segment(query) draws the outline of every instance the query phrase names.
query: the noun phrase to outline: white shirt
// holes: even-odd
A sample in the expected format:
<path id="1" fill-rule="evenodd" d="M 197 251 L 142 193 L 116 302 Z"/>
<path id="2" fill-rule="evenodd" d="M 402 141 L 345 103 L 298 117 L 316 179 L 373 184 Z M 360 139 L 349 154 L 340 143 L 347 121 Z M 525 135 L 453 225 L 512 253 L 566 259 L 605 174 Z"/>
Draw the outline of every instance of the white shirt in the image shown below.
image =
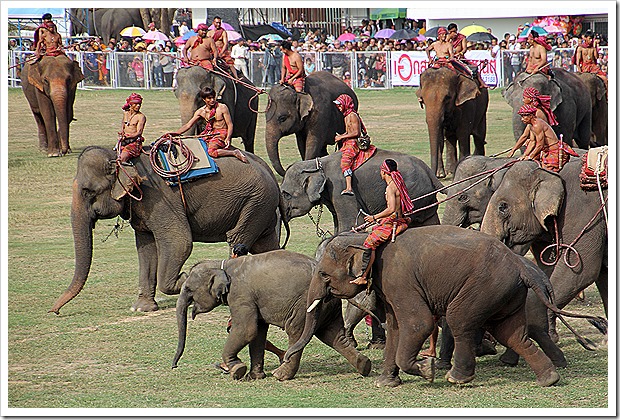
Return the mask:
<path id="1" fill-rule="evenodd" d="M 188 31 L 189 33 L 189 27 L 186 25 L 181 25 L 179 28 L 179 33 L 181 37 L 187 33 Z"/>
<path id="2" fill-rule="evenodd" d="M 234 60 L 235 65 L 245 65 L 246 61 L 249 57 L 249 49 L 246 45 L 235 44 L 232 48 L 231 52 L 231 56 Z"/>

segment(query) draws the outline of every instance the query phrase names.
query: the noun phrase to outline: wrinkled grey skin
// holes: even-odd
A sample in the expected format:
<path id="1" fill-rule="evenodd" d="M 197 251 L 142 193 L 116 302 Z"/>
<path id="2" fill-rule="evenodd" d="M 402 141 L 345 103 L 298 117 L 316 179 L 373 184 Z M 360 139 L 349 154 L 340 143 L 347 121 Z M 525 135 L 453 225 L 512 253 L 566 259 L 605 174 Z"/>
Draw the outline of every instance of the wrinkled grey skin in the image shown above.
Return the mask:
<path id="1" fill-rule="evenodd" d="M 581 160 L 572 158 L 558 174 L 541 169 L 535 162 L 518 162 L 506 172 L 502 182 L 490 200 L 482 221 L 481 231 L 501 240 L 514 251 L 523 255 L 531 247 L 532 253 L 541 267 L 541 253 L 546 246 L 555 242 L 555 230 L 553 218 L 556 218 L 562 244 L 572 244 L 582 261 L 578 262 L 575 253 L 571 253 L 569 263 L 577 267 L 571 268 L 563 261 L 567 249 L 563 249 L 556 265 L 546 269 L 554 289 L 555 304 L 562 309 L 581 291 L 593 283 L 597 285 L 606 313 L 608 304 L 607 232 L 607 228 L 602 212 L 595 217 L 601 206 L 601 200 L 597 191 L 583 191 L 580 187 Z M 546 323 L 545 310 L 537 304 L 539 316 L 535 319 L 529 316 L 529 323 L 537 323 L 542 329 Z M 574 245 L 573 243 L 584 228 L 594 217 L 594 222 Z M 510 364 L 517 362 L 505 355 L 501 359 Z M 550 259 L 548 250 L 545 259 Z M 603 190 L 605 198 L 608 190 Z"/>
<path id="2" fill-rule="evenodd" d="M 177 301 L 177 317 L 179 336 L 177 352 L 173 361 L 175 367 L 184 350 L 186 337 L 188 306 L 193 303 L 192 320 L 197 314 L 209 312 L 222 303 L 229 305 L 232 322 L 232 326 L 222 353 L 222 358 L 229 368 L 233 379 L 240 379 L 244 377 L 247 367 L 238 357 L 238 353 L 248 344 L 252 366 L 246 377 L 259 380 L 266 376 L 263 369 L 266 336 L 269 325 L 274 325 L 284 329 L 288 336 L 290 346 L 298 340 L 303 330 L 306 311 L 306 296 L 316 262 L 308 256 L 284 250 L 278 250 L 257 255 L 250 255 L 224 261 L 224 269 L 214 268 L 212 262 L 199 263 L 192 268 Z M 371 361 L 355 349 L 345 337 L 340 300 L 335 299 L 326 304 L 315 332 L 316 337 L 343 355 L 360 374 L 367 376 L 371 369 Z M 293 378 L 298 370 L 301 357 L 300 351 L 287 363 L 281 365 L 273 373 L 278 380 L 288 380 Z"/>
<path id="3" fill-rule="evenodd" d="M 395 160 L 406 184 L 412 200 L 444 187 L 430 169 L 423 161 L 414 156 L 392 151 L 377 149 L 376 154 L 352 173 L 352 185 L 356 197 L 339 195 L 346 185 L 340 166 L 342 152 L 337 152 L 325 157 L 319 158 L 320 168 L 317 168 L 317 160 L 298 161 L 288 167 L 281 185 L 281 189 L 285 204 L 285 218 L 288 220 L 308 214 L 315 205 L 324 204 L 333 215 L 335 233 L 351 230 L 353 226 L 363 223 L 363 216 L 357 217 L 360 209 L 370 214 L 377 214 L 386 208 L 385 193 L 386 183 L 380 178 L 380 167 L 385 159 L 390 158 Z M 412 226 L 418 226 L 439 223 L 436 205 L 412 215 Z M 425 207 L 437 202 L 435 193 L 423 199 L 414 201 L 414 209 Z"/>
<path id="4" fill-rule="evenodd" d="M 177 86 L 174 91 L 179 103 L 181 118 L 181 124 L 188 122 L 193 116 L 196 110 L 206 104 L 199 96 L 200 90 L 205 87 L 210 87 L 215 91 L 219 102 L 224 104 L 228 107 L 233 125 L 233 138 L 241 137 L 245 151 L 254 153 L 255 135 L 257 120 L 259 101 L 255 91 L 224 77 L 212 73 L 199 66 L 181 67 L 177 73 Z M 203 129 L 206 121 L 202 120 L 186 133 L 186 135 L 199 134 Z M 251 81 L 243 76 L 242 81 L 248 84 L 252 85 Z"/>
<path id="5" fill-rule="evenodd" d="M 277 173 L 284 176 L 285 171 L 280 160 L 278 145 L 281 138 L 295 133 L 298 149 L 303 160 L 327 155 L 327 145 L 334 145 L 337 132 L 341 134 L 345 132 L 344 118 L 333 102 L 340 94 L 348 94 L 353 100 L 355 109 L 358 110 L 358 100 L 355 92 L 341 80 L 329 72 L 321 71 L 316 71 L 307 76 L 303 93 L 298 93 L 291 86 L 277 85 L 272 87 L 269 93 L 269 103 L 265 114 L 266 120 L 265 136 L 266 148 L 271 164 Z"/>
<path id="6" fill-rule="evenodd" d="M 438 225 L 408 229 L 397 237 L 396 241 L 378 248 L 374 266 L 372 287 L 383 300 L 387 316 L 387 340 L 384 355 L 384 371 L 376 382 L 377 386 L 396 386 L 400 384 L 399 370 L 433 381 L 435 372 L 434 358 L 417 360 L 417 354 L 435 326 L 434 316 L 445 316 L 455 338 L 455 352 L 454 365 L 445 378 L 452 383 L 465 383 L 473 380 L 475 368 L 475 332 L 483 326 L 504 346 L 512 348 L 525 358 L 537 377 L 537 383 L 542 386 L 552 385 L 560 378 L 551 360 L 535 346 L 528 336 L 526 325 L 525 305 L 528 288 L 532 288 L 540 299 L 548 300 L 552 291 L 546 275 L 530 261 L 514 253 L 498 240 L 473 230 Z M 361 272 L 364 234 L 345 234 L 337 236 L 327 244 L 323 256 L 318 262 L 309 288 L 307 304 L 309 308 L 303 333 L 299 341 L 289 348 L 284 358 L 285 362 L 309 342 L 324 304 L 331 297 L 346 299 L 354 296 L 366 287 L 349 283 Z"/>
<path id="7" fill-rule="evenodd" d="M 39 145 L 39 149 L 51 155 L 59 156 L 70 152 L 69 135 L 70 124 L 74 118 L 74 112 L 73 108 L 77 86 L 84 78 L 78 63 L 64 55 L 55 57 L 45 56 L 38 62 L 25 64 L 21 73 L 21 83 L 23 91 L 37 124 Z"/>
<path id="8" fill-rule="evenodd" d="M 513 82 L 503 90 L 502 94 L 507 102 L 513 109 L 513 130 L 516 141 L 524 131 L 525 126 L 517 112 L 523 104 L 523 90 L 528 87 L 534 87 L 543 95 L 551 95 L 551 109 L 555 114 L 559 124 L 552 127 L 558 136 L 563 135 L 563 140 L 570 145 L 577 145 L 577 147 L 587 149 L 590 141 L 591 132 L 592 106 L 588 89 L 579 76 L 563 69 L 553 67 L 552 71 L 557 82 L 549 81 L 545 75 L 539 74 L 530 75 L 524 72 L 520 73 Z"/>
<path id="9" fill-rule="evenodd" d="M 153 170 L 146 154 L 132 160 L 134 167 L 123 167 L 133 176 L 141 177 L 140 191 L 134 188 L 123 171 L 119 171 L 120 183 L 116 174 L 116 151 L 93 146 L 85 149 L 78 159 L 77 172 L 73 185 L 71 218 L 75 249 L 75 270 L 72 282 L 57 300 L 50 312 L 58 313 L 60 308 L 79 293 L 87 280 L 92 260 L 94 227 L 97 220 L 114 218 L 119 215 L 130 223 L 135 232 L 139 266 L 139 296 L 132 309 L 140 311 L 153 311 L 159 309 L 155 299 L 156 286 L 164 294 L 178 294 L 186 276 L 180 270 L 192 251 L 193 242 L 228 242 L 230 246 L 239 243 L 246 244 L 253 254 L 279 249 L 279 220 L 277 212 L 280 204 L 280 193 L 274 174 L 265 162 L 253 154 L 246 153 L 249 163 L 244 163 L 233 157 L 223 157 L 216 159 L 220 172 L 182 185 L 186 208 L 177 186 L 171 187 Z M 126 195 L 121 183 L 135 196 L 142 196 L 142 200 L 138 201 Z"/>
<path id="10" fill-rule="evenodd" d="M 594 74 L 577 72 L 576 75 L 580 77 L 589 90 L 592 107 L 592 136 L 590 140 L 590 146 L 595 147 L 606 145 L 608 144 L 608 105 L 607 90 L 604 81 L 599 77 Z"/>
<path id="11" fill-rule="evenodd" d="M 489 100 L 487 88 L 479 89 L 476 82 L 447 68 L 434 69 L 429 67 L 420 76 L 420 86 L 416 93 L 421 107 L 425 109 L 430 144 L 431 166 L 433 172 L 440 178 L 453 174 L 457 163 L 457 142 L 459 160 L 471 154 L 470 135 L 474 138 L 474 155 L 485 155 L 486 121 L 486 114 Z M 444 171 L 442 154 L 445 140 L 446 150 L 446 166 Z"/>

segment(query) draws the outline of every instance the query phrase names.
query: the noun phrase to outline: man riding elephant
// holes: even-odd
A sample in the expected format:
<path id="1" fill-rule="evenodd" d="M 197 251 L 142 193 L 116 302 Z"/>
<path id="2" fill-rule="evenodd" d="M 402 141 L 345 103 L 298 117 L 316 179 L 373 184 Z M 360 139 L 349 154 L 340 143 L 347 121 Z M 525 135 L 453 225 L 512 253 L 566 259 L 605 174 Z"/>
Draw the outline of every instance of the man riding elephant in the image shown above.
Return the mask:
<path id="1" fill-rule="evenodd" d="M 218 51 L 212 38 L 207 36 L 208 26 L 202 22 L 196 29 L 198 34 L 188 39 L 184 53 L 184 58 L 187 63 L 198 65 L 208 70 L 213 70 L 214 66 L 218 57 Z"/>
<path id="2" fill-rule="evenodd" d="M 53 57 L 64 54 L 61 35 L 57 31 L 56 26 L 52 20 L 52 16 L 50 13 L 46 13 L 42 16 L 43 24 L 36 29 L 34 37 L 36 62 L 44 55 Z"/>

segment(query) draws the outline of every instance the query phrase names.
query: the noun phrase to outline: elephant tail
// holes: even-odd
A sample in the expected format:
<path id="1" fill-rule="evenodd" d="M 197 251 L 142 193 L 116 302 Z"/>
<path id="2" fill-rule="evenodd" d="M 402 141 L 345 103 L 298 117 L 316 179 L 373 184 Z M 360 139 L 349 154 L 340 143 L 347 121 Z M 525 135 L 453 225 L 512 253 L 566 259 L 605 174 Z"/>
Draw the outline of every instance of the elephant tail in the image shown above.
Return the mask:
<path id="1" fill-rule="evenodd" d="M 290 237 L 290 228 L 288 218 L 286 214 L 286 204 L 283 197 L 280 191 L 279 198 L 279 202 L 278 207 L 280 215 L 280 219 L 282 222 L 286 231 L 286 235 L 284 243 L 281 247 L 281 249 L 285 249 L 286 246 Z"/>
<path id="2" fill-rule="evenodd" d="M 580 318 L 585 319 L 598 329 L 603 334 L 607 334 L 607 320 L 601 317 L 569 312 L 560 309 L 555 305 L 552 285 L 543 271 L 528 261 L 522 270 L 520 277 L 526 286 L 532 290 L 548 309 L 555 313 L 557 317 L 575 336 L 580 345 L 586 349 L 592 351 L 596 350 L 597 346 L 589 339 L 580 335 L 563 317 Z"/>

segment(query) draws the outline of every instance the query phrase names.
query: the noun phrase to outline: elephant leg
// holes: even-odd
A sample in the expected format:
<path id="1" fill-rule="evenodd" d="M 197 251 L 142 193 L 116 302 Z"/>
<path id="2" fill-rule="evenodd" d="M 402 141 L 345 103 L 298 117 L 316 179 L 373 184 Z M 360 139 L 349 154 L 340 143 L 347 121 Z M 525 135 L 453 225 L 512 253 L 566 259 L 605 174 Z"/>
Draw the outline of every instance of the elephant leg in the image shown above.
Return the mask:
<path id="1" fill-rule="evenodd" d="M 36 122 L 38 131 L 39 149 L 43 151 L 47 152 L 48 148 L 48 144 L 46 130 L 44 121 L 42 116 L 40 113 L 33 110 L 33 114 Z"/>
<path id="2" fill-rule="evenodd" d="M 298 370 L 303 351 L 303 349 L 291 356 L 288 362 L 283 363 L 277 368 L 272 372 L 273 376 L 280 381 L 289 380 L 293 378 Z M 287 331 L 289 348 L 296 343 L 301 336 L 302 331 L 297 331 L 295 332 L 289 329 Z"/>
<path id="3" fill-rule="evenodd" d="M 429 357 L 418 361 L 418 354 L 427 338 L 432 334 L 435 326 L 435 321 L 432 313 L 421 299 L 411 299 L 411 304 L 410 308 L 415 308 L 415 317 L 407 316 L 404 314 L 398 317 L 397 321 L 400 334 L 396 356 L 396 364 L 402 371 L 411 375 L 416 375 L 422 377 L 430 382 L 434 382 L 435 372 L 435 357 Z"/>
<path id="4" fill-rule="evenodd" d="M 454 339 L 454 363 L 452 368 L 446 373 L 446 378 L 450 383 L 457 384 L 462 384 L 467 383 L 473 380 L 475 376 L 475 342 L 476 328 L 461 328 L 455 329 L 453 326 L 452 330 Z M 451 317 L 447 316 L 446 319 L 449 325 L 451 322 Z"/>
<path id="5" fill-rule="evenodd" d="M 559 381 L 560 377 L 555 367 L 550 359 L 539 349 L 534 345 L 531 339 L 527 336 L 525 311 L 520 311 L 497 323 L 493 329 L 493 335 L 500 343 L 512 349 L 527 361 L 537 377 L 537 384 L 540 386 L 550 386 Z"/>
<path id="6" fill-rule="evenodd" d="M 386 308 L 387 335 L 386 346 L 384 352 L 383 372 L 377 379 L 374 384 L 378 387 L 395 387 L 401 384 L 402 382 L 399 376 L 399 368 L 396 363 L 396 353 L 399 343 L 399 329 L 395 319 L 391 308 Z"/>
<path id="7" fill-rule="evenodd" d="M 259 328 L 256 314 L 244 312 L 235 313 L 231 308 L 231 313 L 232 323 L 229 335 L 223 349 L 222 356 L 223 361 L 229 369 L 232 378 L 236 380 L 244 379 L 248 367 L 239 359 L 238 354 L 244 347 L 256 341 L 259 334 Z M 264 339 L 262 346 L 263 350 L 263 359 L 264 357 Z M 250 352 L 252 358 L 252 349 Z"/>
<path id="8" fill-rule="evenodd" d="M 298 150 L 300 154 L 302 160 L 306 160 L 305 155 L 306 157 L 306 133 L 304 132 L 297 132 L 299 133 L 295 133 Z"/>
<path id="9" fill-rule="evenodd" d="M 47 147 L 48 157 L 56 156 L 60 156 L 61 152 L 59 147 L 59 143 L 56 120 L 56 116 L 52 101 L 42 93 L 36 93 L 39 101 L 39 109 L 45 126 L 47 141 Z"/>
<path id="10" fill-rule="evenodd" d="M 473 134 L 474 146 L 474 155 L 478 155 L 485 156 L 485 148 L 486 140 L 485 142 L 486 134 L 486 118 L 483 119 Z"/>
<path id="11" fill-rule="evenodd" d="M 358 344 L 354 336 L 354 330 L 357 325 L 364 317 L 364 312 L 360 309 L 347 302 L 344 316 L 344 320 L 345 336 L 351 343 L 356 348 Z M 354 298 L 357 299 L 357 296 Z"/>
<path id="12" fill-rule="evenodd" d="M 451 330 L 444 317 L 442 317 L 441 320 L 442 338 L 440 348 L 440 359 L 438 365 L 439 368 L 444 369 L 450 369 L 452 366 L 452 358 L 454 351 L 454 339 Z"/>
<path id="13" fill-rule="evenodd" d="M 385 349 L 385 344 L 386 338 L 385 331 L 381 325 L 376 319 L 372 318 L 371 321 L 371 328 L 372 334 L 371 341 L 368 346 L 368 348 L 373 349 Z"/>
<path id="14" fill-rule="evenodd" d="M 608 267 L 603 264 L 599 275 L 595 282 L 601 298 L 604 307 L 605 315 L 608 316 Z"/>
<path id="15" fill-rule="evenodd" d="M 132 311 L 140 311 L 144 312 L 155 311 L 159 309 L 155 299 L 158 258 L 156 242 L 152 233 L 136 231 L 135 234 L 136 245 L 138 253 L 139 267 L 139 290 L 138 299 L 131 308 Z"/>
<path id="16" fill-rule="evenodd" d="M 170 295 L 178 294 L 187 276 L 185 273 L 180 273 L 181 268 L 190 255 L 192 250 L 193 245 L 191 235 L 186 235 L 180 234 L 175 236 L 168 241 L 160 240 L 158 248 L 157 283 L 159 289 L 162 293 Z"/>
<path id="17" fill-rule="evenodd" d="M 269 325 L 262 321 L 258 321 L 256 337 L 249 343 L 249 350 L 251 362 L 250 372 L 246 375 L 249 379 L 262 379 L 266 377 L 264 370 L 264 364 L 265 344 Z"/>
<path id="18" fill-rule="evenodd" d="M 457 161 L 457 151 L 456 149 L 458 141 L 460 147 L 462 147 L 460 140 L 455 132 L 446 132 L 446 140 L 445 144 L 446 150 L 446 163 L 445 167 L 447 176 L 453 175 L 456 167 Z"/>
<path id="19" fill-rule="evenodd" d="M 340 316 L 336 316 L 331 322 L 327 323 L 314 334 L 323 342 L 334 349 L 345 357 L 352 366 L 363 376 L 368 376 L 371 369 L 371 361 L 357 350 L 346 337 L 344 333 L 344 322 Z"/>
<path id="20" fill-rule="evenodd" d="M 434 149 L 432 144 L 431 149 L 432 156 L 435 160 L 436 170 L 436 175 L 438 178 L 442 178 L 446 177 L 446 173 L 443 160 L 443 156 L 445 141 L 442 134 L 437 144 Z"/>

